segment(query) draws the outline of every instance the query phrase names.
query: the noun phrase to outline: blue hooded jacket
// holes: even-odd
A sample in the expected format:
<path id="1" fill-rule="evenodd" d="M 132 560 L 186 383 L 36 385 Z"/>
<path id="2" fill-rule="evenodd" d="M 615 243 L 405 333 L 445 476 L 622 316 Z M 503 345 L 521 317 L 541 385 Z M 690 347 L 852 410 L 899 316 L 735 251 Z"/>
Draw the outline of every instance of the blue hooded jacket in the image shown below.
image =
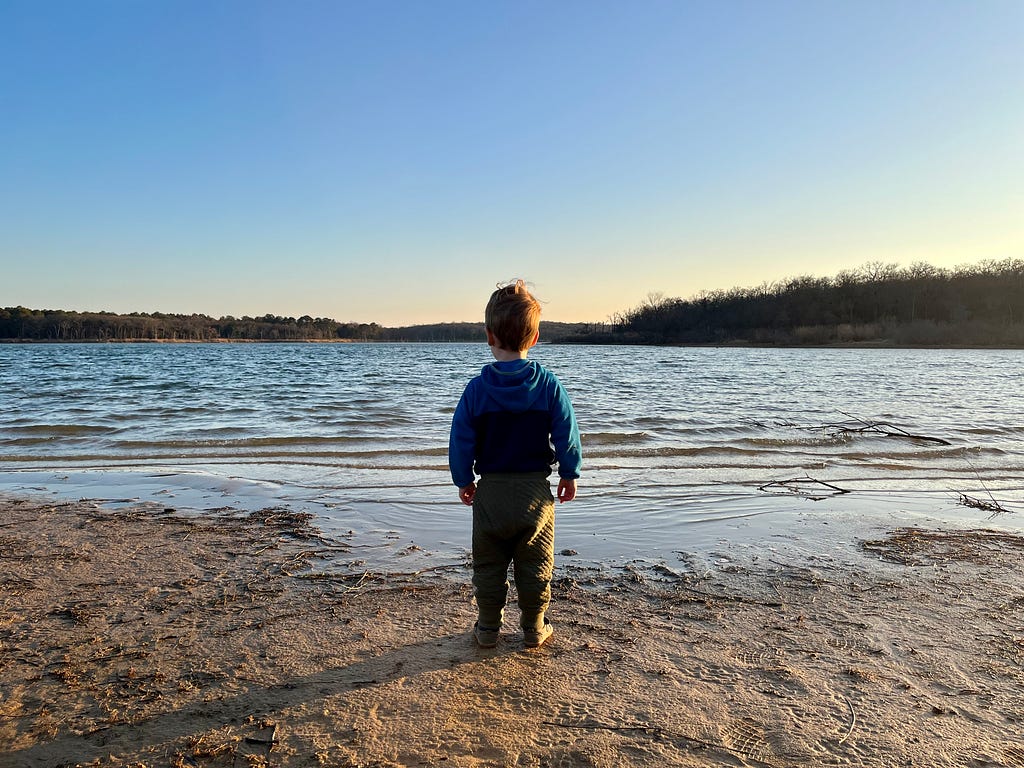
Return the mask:
<path id="1" fill-rule="evenodd" d="M 507 362 L 496 362 L 484 367 L 479 375 L 469 382 L 455 410 L 449 442 L 449 464 L 453 481 L 460 489 L 475 481 L 474 467 L 476 474 L 551 471 L 552 465 L 557 461 L 559 477 L 573 480 L 580 476 L 581 460 L 581 439 L 573 408 L 565 389 L 555 375 L 536 362 L 524 359 Z"/>

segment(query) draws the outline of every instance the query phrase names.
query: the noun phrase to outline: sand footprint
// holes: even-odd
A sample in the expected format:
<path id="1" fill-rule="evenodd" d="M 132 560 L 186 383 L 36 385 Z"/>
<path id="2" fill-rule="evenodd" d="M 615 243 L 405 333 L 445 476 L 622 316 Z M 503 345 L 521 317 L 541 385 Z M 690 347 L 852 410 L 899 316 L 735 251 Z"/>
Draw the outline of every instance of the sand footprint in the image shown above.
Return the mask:
<path id="1" fill-rule="evenodd" d="M 775 669 L 784 666 L 788 657 L 786 652 L 775 647 L 751 650 L 744 650 L 732 652 L 731 655 L 738 661 L 749 666 L 770 669 Z"/>
<path id="2" fill-rule="evenodd" d="M 771 747 L 765 737 L 764 725 L 748 718 L 730 721 L 722 728 L 721 735 L 723 745 L 729 750 L 743 756 L 763 761 L 771 760 L 775 756 Z"/>

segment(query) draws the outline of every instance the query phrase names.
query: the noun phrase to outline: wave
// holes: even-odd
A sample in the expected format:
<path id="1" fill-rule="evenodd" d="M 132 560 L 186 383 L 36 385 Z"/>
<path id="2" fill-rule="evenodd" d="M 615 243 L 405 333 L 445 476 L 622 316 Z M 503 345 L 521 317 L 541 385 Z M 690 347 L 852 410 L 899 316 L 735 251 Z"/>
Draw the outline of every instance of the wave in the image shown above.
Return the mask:
<path id="1" fill-rule="evenodd" d="M 196 443 L 176 444 L 172 447 L 162 443 L 155 443 L 145 446 L 147 450 L 88 452 L 62 452 L 27 454 L 0 454 L 0 463 L 107 462 L 168 460 L 181 461 L 219 459 L 231 460 L 256 459 L 271 461 L 300 458 L 309 458 L 375 461 L 385 459 L 407 459 L 411 457 L 428 457 L 447 456 L 447 448 L 432 448 L 374 449 L 359 451 L 333 451 L 300 449 L 292 451 L 254 450 L 252 446 L 232 446 L 230 450 L 223 450 L 224 446 L 208 446 Z"/>
<path id="2" fill-rule="evenodd" d="M 585 447 L 592 445 L 608 445 L 625 444 L 646 442 L 652 438 L 647 432 L 628 432 L 624 433 L 616 432 L 589 432 L 582 435 L 582 442 Z"/>
<path id="3" fill-rule="evenodd" d="M 689 483 L 737 485 L 768 476 L 816 474 L 826 481 L 837 475 L 899 478 L 899 485 L 919 477 L 940 485 L 945 477 L 1024 475 L 1024 427 L 1015 410 L 1022 353 L 971 353 L 969 366 L 961 353 L 897 354 L 878 351 L 827 353 L 768 350 L 621 348 L 602 350 L 606 364 L 594 367 L 591 349 L 552 346 L 536 349 L 537 359 L 562 375 L 573 398 L 583 430 L 584 472 L 620 493 L 642 477 L 664 478 L 670 494 Z M 450 416 L 465 383 L 487 353 L 486 346 L 360 347 L 261 345 L 217 348 L 194 345 L 146 351 L 130 347 L 0 348 L 0 465 L 6 470 L 135 465 L 179 467 L 250 465 L 284 483 L 348 482 L 382 469 L 395 478 L 403 472 L 444 472 Z M 849 433 L 835 436 L 812 424 L 853 423 L 838 407 L 869 420 L 883 419 L 912 431 L 951 440 L 953 447 Z"/>
<path id="4" fill-rule="evenodd" d="M 821 447 L 841 446 L 853 442 L 853 438 L 847 435 L 837 436 L 808 436 L 797 439 L 789 438 L 741 438 L 739 442 L 751 445 L 758 449 L 766 448 L 770 449 L 792 447 L 816 448 Z"/>
<path id="5" fill-rule="evenodd" d="M 315 446 L 352 443 L 352 444 L 367 443 L 366 438 L 343 436 L 271 436 L 269 437 L 241 437 L 233 439 L 223 439 L 198 437 L 189 439 L 159 440 L 148 441 L 144 440 L 127 440 L 115 441 L 111 444 L 114 449 L 126 449 L 197 448 L 211 449 L 215 448 L 238 449 L 262 447 Z"/>
<path id="6" fill-rule="evenodd" d="M 32 435 L 43 435 L 61 437 L 70 437 L 112 434 L 118 432 L 121 428 L 94 424 L 33 424 L 24 426 L 10 426 L 5 430 L 13 434 Z"/>

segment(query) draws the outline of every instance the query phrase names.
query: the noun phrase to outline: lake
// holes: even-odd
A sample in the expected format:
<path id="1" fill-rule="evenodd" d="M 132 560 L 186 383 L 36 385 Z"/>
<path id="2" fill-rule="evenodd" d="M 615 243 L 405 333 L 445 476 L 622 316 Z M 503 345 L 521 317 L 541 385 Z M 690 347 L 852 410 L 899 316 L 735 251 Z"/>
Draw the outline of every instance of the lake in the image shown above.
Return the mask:
<path id="1" fill-rule="evenodd" d="M 859 531 L 909 524 L 1024 528 L 1024 435 L 1024 350 L 678 348 L 541 345 L 530 354 L 561 377 L 574 402 L 583 437 L 584 469 L 577 501 L 558 507 L 558 548 L 579 553 L 559 557 L 573 563 L 684 562 L 691 558 L 732 558 L 740 548 L 759 556 L 777 549 L 845 552 Z M 468 548 L 469 511 L 459 503 L 445 464 L 452 411 L 467 380 L 492 359 L 484 344 L 0 344 L 0 490 L 122 503 L 138 500 L 187 509 L 282 507 L 314 513 L 325 530 L 348 538 L 366 564 L 416 568 L 463 559 Z M 964 506 L 960 494 L 1007 508 L 1001 515 Z"/>

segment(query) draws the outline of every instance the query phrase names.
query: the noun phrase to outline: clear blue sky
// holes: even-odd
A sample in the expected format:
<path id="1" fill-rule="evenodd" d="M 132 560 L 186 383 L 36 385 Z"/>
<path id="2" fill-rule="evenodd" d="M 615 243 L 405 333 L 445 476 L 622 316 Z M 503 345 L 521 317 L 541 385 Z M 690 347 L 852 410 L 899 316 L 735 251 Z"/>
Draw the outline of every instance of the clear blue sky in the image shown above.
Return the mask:
<path id="1" fill-rule="evenodd" d="M 1017 0 L 686 1 L 424 2 L 0 0 L 0 305 L 91 310 L 311 315 L 392 325 L 477 319 L 495 282 L 520 275 L 534 283 L 548 319 L 594 321 L 636 304 L 652 291 L 675 297 L 805 274 L 828 275 L 872 261 L 949 266 L 1024 255 L 1024 2 Z"/>

